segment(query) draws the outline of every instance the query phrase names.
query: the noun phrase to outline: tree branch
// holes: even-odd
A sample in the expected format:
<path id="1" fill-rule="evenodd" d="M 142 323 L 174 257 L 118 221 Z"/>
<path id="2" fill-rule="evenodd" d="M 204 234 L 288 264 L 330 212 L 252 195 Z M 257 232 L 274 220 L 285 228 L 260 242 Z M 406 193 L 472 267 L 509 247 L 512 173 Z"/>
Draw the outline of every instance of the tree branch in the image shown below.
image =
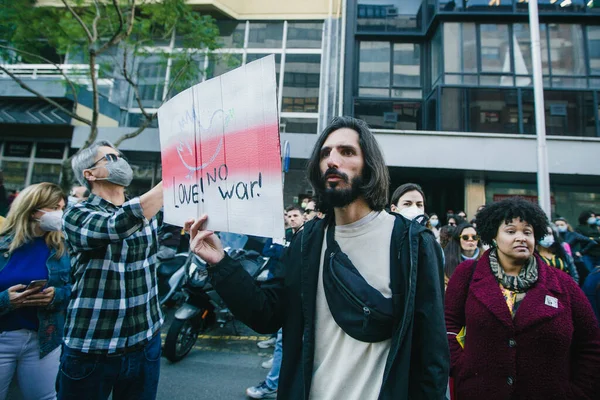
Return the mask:
<path id="1" fill-rule="evenodd" d="M 114 142 L 114 146 L 118 148 L 120 144 L 124 141 L 135 137 L 142 133 L 152 122 L 156 117 L 158 113 L 154 113 L 154 114 L 148 116 L 144 123 L 134 131 L 123 135 Z"/>
<path id="2" fill-rule="evenodd" d="M 91 44 L 94 40 L 92 35 L 88 28 L 81 18 L 67 2 L 67 0 L 61 0 L 62 2 L 69 11 L 77 21 L 83 29 L 86 34 L 88 42 L 89 43 Z"/>
<path id="3" fill-rule="evenodd" d="M 92 125 L 92 121 L 81 117 L 75 113 L 69 110 L 53 100 L 43 95 L 35 90 L 31 88 L 15 75 L 0 64 L 0 71 L 2 71 L 11 77 L 20 87 L 29 92 L 35 95 L 39 98 L 54 106 L 72 118 L 84 123 L 88 125 Z"/>
<path id="4" fill-rule="evenodd" d="M 94 0 L 94 5 L 96 9 L 96 14 L 92 23 L 93 39 L 92 43 L 95 43 L 98 39 L 98 34 L 97 25 L 99 20 L 101 16 L 99 5 L 97 0 Z"/>
<path id="5" fill-rule="evenodd" d="M 141 97 L 139 93 L 139 89 L 137 83 L 133 81 L 129 74 L 127 70 L 127 52 L 124 52 L 122 71 L 123 76 L 132 88 L 134 91 L 134 96 L 139 107 L 142 113 L 148 120 L 151 116 L 146 112 L 144 107 L 141 101 Z"/>
<path id="6" fill-rule="evenodd" d="M 22 50 L 8 46 L 0 45 L 0 47 L 8 50 L 13 51 L 37 58 L 42 60 L 49 64 L 52 64 L 68 83 L 71 89 L 74 99 L 75 103 L 78 103 L 78 96 L 73 83 L 62 70 L 59 65 L 44 57 L 39 55 Z"/>
<path id="7" fill-rule="evenodd" d="M 110 47 L 116 44 L 120 41 L 120 37 L 123 31 L 124 25 L 124 20 L 123 15 L 117 0 L 113 0 L 112 2 L 115 9 L 117 13 L 119 20 L 119 27 L 108 42 L 107 42 L 97 50 L 97 54 L 100 54 Z"/>

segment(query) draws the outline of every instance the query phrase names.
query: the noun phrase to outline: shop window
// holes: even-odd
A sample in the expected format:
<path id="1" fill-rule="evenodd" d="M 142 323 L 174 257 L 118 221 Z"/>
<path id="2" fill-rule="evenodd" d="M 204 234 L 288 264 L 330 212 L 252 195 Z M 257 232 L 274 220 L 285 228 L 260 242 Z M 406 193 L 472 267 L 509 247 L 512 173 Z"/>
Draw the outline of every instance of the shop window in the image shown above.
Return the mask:
<path id="1" fill-rule="evenodd" d="M 362 100 L 356 100 L 354 106 L 354 116 L 367 122 L 371 128 L 402 130 L 422 130 L 422 114 L 420 101 L 384 101 Z"/>
<path id="2" fill-rule="evenodd" d="M 36 148 L 35 157 L 37 158 L 60 159 L 62 159 L 64 154 L 65 144 L 63 143 L 46 143 L 38 142 Z"/>
<path id="3" fill-rule="evenodd" d="M 31 184 L 39 183 L 44 182 L 59 183 L 61 171 L 61 164 L 38 163 L 36 162 L 33 167 L 32 175 L 31 180 Z"/>
<path id="4" fill-rule="evenodd" d="M 287 54 L 285 62 L 284 83 L 282 93 L 283 97 L 282 112 L 301 112 L 314 113 L 318 112 L 319 85 L 320 79 L 320 55 L 304 54 Z"/>
<path id="5" fill-rule="evenodd" d="M 5 142 L 4 149 L 4 157 L 30 157 L 33 143 L 31 142 Z"/>
<path id="6" fill-rule="evenodd" d="M 373 2 L 368 0 L 358 0 L 357 9 L 357 27 L 358 31 L 373 31 L 394 32 L 401 31 L 420 30 L 422 25 L 423 1 L 419 0 L 390 0 L 381 4 L 373 4 Z"/>
<path id="7" fill-rule="evenodd" d="M 282 48 L 283 31 L 284 23 L 282 22 L 267 22 L 259 23 L 251 22 L 249 25 L 249 31 L 248 48 Z"/>
<path id="8" fill-rule="evenodd" d="M 4 185 L 7 190 L 22 190 L 25 185 L 28 169 L 29 162 L 19 161 L 8 161 L 4 160 L 2 163 L 2 167 L 4 178 Z"/>
<path id="9" fill-rule="evenodd" d="M 287 40 L 286 44 L 287 48 L 315 48 L 320 49 L 323 35 L 323 22 L 288 22 Z"/>

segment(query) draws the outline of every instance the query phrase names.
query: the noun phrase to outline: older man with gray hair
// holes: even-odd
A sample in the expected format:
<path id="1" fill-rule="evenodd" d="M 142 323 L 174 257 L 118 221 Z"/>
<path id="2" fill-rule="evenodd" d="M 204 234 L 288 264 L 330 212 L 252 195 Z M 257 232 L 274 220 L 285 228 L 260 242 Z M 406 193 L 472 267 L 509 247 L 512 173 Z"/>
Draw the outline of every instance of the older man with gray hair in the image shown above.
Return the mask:
<path id="1" fill-rule="evenodd" d="M 126 199 L 125 190 L 132 180 L 132 170 L 122 153 L 109 142 L 99 141 L 75 156 L 72 162 L 73 171 L 79 182 L 91 191 L 89 198 L 67 209 L 64 215 L 64 228 L 68 250 L 71 256 L 73 288 L 66 318 L 64 343 L 59 374 L 57 378 L 58 399 L 107 399 L 111 393 L 113 399 L 155 399 L 160 369 L 161 342 L 159 334 L 163 319 L 159 303 L 155 268 L 158 243 L 157 232 L 163 200 L 162 182 L 140 197 Z"/>

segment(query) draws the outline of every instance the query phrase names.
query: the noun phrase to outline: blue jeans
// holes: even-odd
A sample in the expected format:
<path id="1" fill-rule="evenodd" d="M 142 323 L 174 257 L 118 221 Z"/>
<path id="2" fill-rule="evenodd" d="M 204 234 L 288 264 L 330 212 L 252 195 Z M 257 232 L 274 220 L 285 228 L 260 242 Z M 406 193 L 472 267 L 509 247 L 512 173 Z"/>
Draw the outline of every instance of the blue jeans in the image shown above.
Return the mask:
<path id="1" fill-rule="evenodd" d="M 588 272 L 592 272 L 595 268 L 595 267 L 600 266 L 600 257 L 598 256 L 584 255 L 582 257 L 582 261 L 588 271 Z"/>
<path id="2" fill-rule="evenodd" d="M 60 363 L 60 368 L 56 383 L 59 400 L 74 400 L 78 399 L 101 400 L 106 400 L 112 391 L 112 400 L 155 400 L 160 372 L 161 340 L 159 333 L 140 350 L 118 356 L 114 356 L 87 354 L 71 349 L 64 345 Z"/>
<path id="3" fill-rule="evenodd" d="M 273 362 L 272 367 L 265 381 L 267 386 L 272 390 L 276 390 L 278 387 L 278 383 L 281 365 L 282 357 L 282 328 L 277 333 L 277 337 L 274 351 L 273 356 Z"/>

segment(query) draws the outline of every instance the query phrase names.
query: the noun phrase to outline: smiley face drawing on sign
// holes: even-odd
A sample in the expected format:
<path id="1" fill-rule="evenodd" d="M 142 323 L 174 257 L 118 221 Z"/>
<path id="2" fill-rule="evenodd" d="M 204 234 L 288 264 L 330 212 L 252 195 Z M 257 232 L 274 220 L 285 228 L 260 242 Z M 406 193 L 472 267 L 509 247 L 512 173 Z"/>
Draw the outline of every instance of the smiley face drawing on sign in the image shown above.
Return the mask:
<path id="1" fill-rule="evenodd" d="M 179 139 L 179 142 L 176 148 L 179 159 L 189 172 L 186 176 L 188 179 L 192 177 L 196 171 L 203 170 L 213 163 L 216 158 L 223 148 L 223 136 L 221 135 L 216 142 L 216 147 L 208 159 L 197 166 L 196 165 L 195 155 L 192 147 L 187 139 Z M 214 111 L 206 127 L 202 125 L 201 121 L 196 118 L 196 114 L 193 109 L 191 117 L 200 132 L 200 139 L 206 134 L 210 134 L 214 128 L 219 128 L 218 122 L 214 122 L 217 117 L 221 117 L 223 121 L 223 127 L 227 126 L 233 117 L 233 110 L 229 110 L 227 113 L 221 109 Z M 205 142 L 207 146 L 215 144 L 213 140 Z"/>

